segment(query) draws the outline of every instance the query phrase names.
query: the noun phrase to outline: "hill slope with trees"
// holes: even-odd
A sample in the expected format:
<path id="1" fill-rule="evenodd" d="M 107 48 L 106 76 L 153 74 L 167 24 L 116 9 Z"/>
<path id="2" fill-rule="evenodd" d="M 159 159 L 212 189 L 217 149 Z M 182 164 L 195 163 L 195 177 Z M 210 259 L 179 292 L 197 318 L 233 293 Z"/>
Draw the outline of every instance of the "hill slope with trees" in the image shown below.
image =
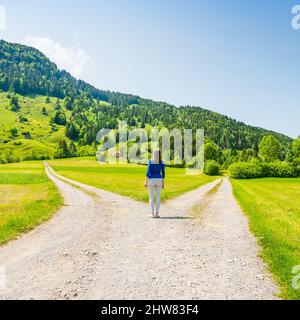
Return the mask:
<path id="1" fill-rule="evenodd" d="M 46 56 L 36 49 L 22 45 L 10 43 L 0 39 L 0 88 L 2 92 L 0 98 L 0 144 L 2 153 L 9 149 L 7 145 L 16 144 L 24 136 L 27 144 L 29 140 L 33 140 L 54 150 L 47 155 L 51 157 L 55 155 L 55 150 L 58 140 L 65 139 L 67 143 L 72 144 L 72 149 L 85 148 L 90 155 L 92 148 L 96 147 L 96 134 L 100 128 L 117 128 L 119 120 L 126 120 L 130 126 L 142 128 L 149 126 L 155 127 L 204 129 L 206 140 L 215 151 L 214 160 L 218 160 L 226 167 L 231 163 L 237 161 L 246 161 L 258 155 L 259 145 L 263 138 L 268 135 L 275 137 L 280 143 L 280 159 L 283 160 L 292 154 L 292 139 L 279 133 L 248 125 L 221 114 L 200 107 L 188 106 L 177 107 L 163 102 L 157 102 L 132 95 L 100 90 L 85 82 L 74 78 L 68 72 L 59 70 Z"/>

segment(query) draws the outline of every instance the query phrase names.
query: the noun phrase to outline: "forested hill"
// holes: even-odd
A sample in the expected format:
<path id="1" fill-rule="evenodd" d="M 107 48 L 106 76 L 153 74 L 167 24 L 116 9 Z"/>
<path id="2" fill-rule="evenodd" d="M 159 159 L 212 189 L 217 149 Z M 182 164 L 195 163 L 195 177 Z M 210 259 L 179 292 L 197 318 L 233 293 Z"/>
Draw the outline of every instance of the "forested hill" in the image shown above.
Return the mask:
<path id="1" fill-rule="evenodd" d="M 22 130 L 30 131 L 34 124 L 38 127 L 26 135 L 50 145 L 53 141 L 57 142 L 56 132 L 64 132 L 67 139 L 73 140 L 76 145 L 81 146 L 91 145 L 95 141 L 96 133 L 100 128 L 116 128 L 119 120 L 125 120 L 132 126 L 143 128 L 148 125 L 171 128 L 198 128 L 205 129 L 206 139 L 214 141 L 223 151 L 230 150 L 235 157 L 236 151 L 247 151 L 250 156 L 257 153 L 259 144 L 263 137 L 270 134 L 276 137 L 283 147 L 283 158 L 287 153 L 290 147 L 291 139 L 282 134 L 251 126 L 214 112 L 198 107 L 176 107 L 166 103 L 143 99 L 134 95 L 99 90 L 85 82 L 74 78 L 68 72 L 59 70 L 44 54 L 33 48 L 0 40 L 0 90 L 10 93 L 2 99 L 2 110 L 0 105 L 0 119 L 5 112 L 6 121 L 1 125 L 0 140 L 11 141 L 18 139 L 18 135 L 12 134 L 8 135 L 9 126 Z M 36 134 L 43 129 L 43 135 Z M 19 103 L 16 94 L 20 94 Z M 46 134 L 49 129 L 49 135 Z"/>
<path id="2" fill-rule="evenodd" d="M 97 99 L 115 104 L 123 103 L 128 104 L 138 103 L 139 97 L 127 94 L 123 94 L 107 91 L 99 90 L 83 81 L 74 78 L 68 72 L 59 70 L 56 65 L 37 49 L 19 44 L 9 43 L 0 39 L 0 89 L 4 91 L 10 90 L 20 94 L 33 94 L 46 95 L 61 98 L 68 96 L 74 96 L 83 92 Z"/>

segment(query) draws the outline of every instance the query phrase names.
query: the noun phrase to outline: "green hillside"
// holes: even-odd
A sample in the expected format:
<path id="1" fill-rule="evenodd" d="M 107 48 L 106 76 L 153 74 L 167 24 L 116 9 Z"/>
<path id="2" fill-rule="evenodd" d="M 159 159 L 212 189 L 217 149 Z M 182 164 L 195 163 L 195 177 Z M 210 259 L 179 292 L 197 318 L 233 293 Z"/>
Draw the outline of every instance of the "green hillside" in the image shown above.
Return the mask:
<path id="1" fill-rule="evenodd" d="M 46 96 L 25 96 L 15 95 L 18 99 L 18 103 L 20 110 L 16 112 L 12 111 L 10 104 L 12 93 L 2 92 L 0 94 L 0 150 L 2 155 L 6 153 L 14 153 L 20 157 L 20 160 L 36 158 L 40 159 L 53 157 L 57 141 L 65 136 L 65 126 L 56 125 L 51 123 L 51 119 L 55 112 L 55 108 L 58 101 L 55 97 L 46 102 Z M 72 113 L 62 107 L 68 119 Z M 43 108 L 47 111 L 43 114 Z"/>
<path id="2" fill-rule="evenodd" d="M 72 141 L 71 151 L 61 152 L 60 157 L 76 155 L 91 155 L 96 147 L 96 133 L 102 128 L 117 128 L 119 120 L 125 120 L 133 127 L 155 127 L 204 129 L 206 140 L 212 142 L 216 150 L 216 156 L 218 161 L 226 166 L 231 163 L 237 161 L 248 161 L 252 158 L 257 156 L 259 144 L 264 136 L 269 135 L 275 136 L 282 146 L 281 160 L 285 159 L 291 152 L 291 139 L 282 134 L 251 126 L 203 108 L 190 106 L 177 107 L 166 103 L 143 99 L 137 96 L 107 91 L 99 90 L 83 81 L 77 80 L 67 72 L 58 70 L 57 66 L 38 50 L 23 45 L 9 43 L 0 39 L 0 160 L 4 158 L 9 160 L 40 159 L 54 157 L 57 144 L 63 137 L 68 144 Z M 64 145 L 60 145 L 60 149 L 66 149 Z"/>
<path id="3" fill-rule="evenodd" d="M 68 72 L 58 70 L 57 66 L 52 62 L 43 54 L 35 48 L 13 43 L 9 43 L 0 39 L 0 89 L 4 91 L 13 91 L 24 95 L 29 94 L 47 95 L 62 98 L 68 95 L 75 96 L 84 93 L 90 95 L 96 99 L 113 103 L 123 103 L 127 104 L 138 103 L 140 97 L 126 94 L 121 94 L 108 91 L 99 90 L 83 81 L 74 78 Z"/>

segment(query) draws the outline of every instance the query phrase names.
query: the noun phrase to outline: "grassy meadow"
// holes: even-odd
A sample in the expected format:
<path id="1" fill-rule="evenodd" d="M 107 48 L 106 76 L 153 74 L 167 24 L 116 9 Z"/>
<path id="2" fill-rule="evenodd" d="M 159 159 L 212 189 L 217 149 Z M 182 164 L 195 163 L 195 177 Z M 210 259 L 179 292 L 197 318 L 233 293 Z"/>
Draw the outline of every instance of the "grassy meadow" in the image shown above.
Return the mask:
<path id="1" fill-rule="evenodd" d="M 65 177 L 99 188 L 123 195 L 139 201 L 148 201 L 148 192 L 144 185 L 146 170 L 146 166 L 127 164 L 100 164 L 92 158 L 83 158 L 81 159 L 53 160 L 48 162 L 57 173 Z M 185 169 L 177 168 L 166 168 L 166 178 L 165 189 L 162 193 L 162 200 L 171 199 L 183 193 L 194 189 L 210 182 L 214 181 L 217 177 L 213 177 L 202 174 L 198 175 L 186 175 Z"/>
<path id="2" fill-rule="evenodd" d="M 11 111 L 10 103 L 10 99 L 7 92 L 0 92 L 0 153 L 13 152 L 18 155 L 19 159 L 22 160 L 31 157 L 33 153 L 39 156 L 49 157 L 53 157 L 58 140 L 65 137 L 65 126 L 50 126 L 50 120 L 55 112 L 56 98 L 49 98 L 49 102 L 46 103 L 46 96 L 31 95 L 25 96 L 17 95 L 20 107 L 20 111 L 16 112 Z M 71 112 L 65 109 L 61 100 L 60 101 L 62 108 L 66 113 L 67 119 L 69 119 Z M 26 139 L 23 133 L 29 133 L 32 139 Z M 17 130 L 16 134 L 12 136 L 11 129 L 15 129 Z M 46 115 L 42 111 L 44 106 L 46 110 Z"/>
<path id="3" fill-rule="evenodd" d="M 231 180 L 234 194 L 241 206 L 243 210 L 248 216 L 251 230 L 255 234 L 262 249 L 261 255 L 267 263 L 277 282 L 280 286 L 283 298 L 288 299 L 300 299 L 300 291 L 292 288 L 292 280 L 295 274 L 292 274 L 292 268 L 300 264 L 300 179 L 293 179 L 268 178 L 264 179 L 244 180 Z"/>
<path id="4" fill-rule="evenodd" d="M 0 165 L 0 245 L 14 238 L 19 234 L 30 230 L 39 224 L 46 221 L 52 217 L 53 213 L 55 213 L 62 204 L 62 199 L 58 191 L 52 182 L 46 176 L 42 162 L 23 162 L 23 163 L 4 165 Z"/>

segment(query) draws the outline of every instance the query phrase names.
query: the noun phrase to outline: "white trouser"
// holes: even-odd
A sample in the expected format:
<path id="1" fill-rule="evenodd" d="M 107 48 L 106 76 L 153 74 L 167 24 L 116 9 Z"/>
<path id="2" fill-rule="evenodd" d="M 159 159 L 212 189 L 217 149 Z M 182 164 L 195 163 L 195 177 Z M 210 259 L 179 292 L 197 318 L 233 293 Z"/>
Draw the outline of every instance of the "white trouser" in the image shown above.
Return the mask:
<path id="1" fill-rule="evenodd" d="M 159 213 L 160 205 L 160 198 L 162 187 L 162 179 L 148 179 L 148 184 L 150 200 L 150 204 L 152 212 L 152 214 L 154 214 L 154 210 L 156 210 L 155 213 L 157 214 Z M 155 194 L 156 196 L 156 204 L 155 201 Z"/>

